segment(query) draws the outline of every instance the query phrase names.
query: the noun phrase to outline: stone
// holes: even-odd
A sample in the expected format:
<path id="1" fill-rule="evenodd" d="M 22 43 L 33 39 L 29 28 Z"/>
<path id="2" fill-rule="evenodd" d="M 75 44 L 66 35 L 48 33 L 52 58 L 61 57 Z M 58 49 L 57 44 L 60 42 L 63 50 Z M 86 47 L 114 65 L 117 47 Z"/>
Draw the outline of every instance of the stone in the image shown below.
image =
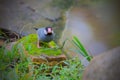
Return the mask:
<path id="1" fill-rule="evenodd" d="M 46 63 L 47 61 L 44 57 L 38 56 L 30 56 L 31 59 L 33 63 L 38 64 Z"/>
<path id="2" fill-rule="evenodd" d="M 67 58 L 64 54 L 60 54 L 62 55 L 54 56 L 42 55 L 38 56 L 34 56 L 30 55 L 30 57 L 33 63 L 38 64 L 44 64 L 42 63 L 49 65 L 49 66 L 53 66 L 60 63 L 61 65 L 62 63 L 61 62 L 67 59 Z M 64 65 L 65 64 L 63 64 L 63 65 Z"/>
<path id="3" fill-rule="evenodd" d="M 66 60 L 66 56 L 63 54 L 57 56 L 53 56 L 41 55 L 43 56 L 49 61 L 47 62 L 55 61 L 59 61 L 57 62 L 64 60 Z"/>
<path id="4" fill-rule="evenodd" d="M 86 68 L 83 74 L 83 79 L 81 80 L 120 80 L 120 47 L 118 47 L 114 49 L 101 54 L 93 58 L 93 59 L 90 63 Z"/>

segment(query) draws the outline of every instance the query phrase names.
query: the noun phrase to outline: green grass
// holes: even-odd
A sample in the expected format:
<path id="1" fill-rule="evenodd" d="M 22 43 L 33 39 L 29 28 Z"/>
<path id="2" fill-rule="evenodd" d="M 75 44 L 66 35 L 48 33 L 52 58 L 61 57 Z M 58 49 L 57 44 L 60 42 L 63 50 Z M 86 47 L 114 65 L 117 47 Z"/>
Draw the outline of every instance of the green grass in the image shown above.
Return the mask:
<path id="1" fill-rule="evenodd" d="M 63 67 L 62 66 L 58 66 L 58 65 L 52 67 L 51 72 L 46 74 L 47 70 L 49 70 L 49 67 L 51 66 L 47 66 L 45 65 L 41 67 L 41 65 L 38 69 L 38 72 L 40 69 L 40 71 L 45 68 L 46 68 L 44 72 L 41 73 L 43 74 L 39 74 L 36 76 L 37 80 L 42 80 L 43 78 L 47 80 L 81 80 L 82 76 L 82 72 L 84 71 L 84 67 L 83 66 L 79 60 L 80 59 L 74 58 L 69 60 L 63 61 L 68 65 Z M 45 75 L 49 75 L 50 76 L 45 76 Z"/>
<path id="2" fill-rule="evenodd" d="M 25 37 L 19 40 L 17 44 L 18 45 L 13 46 L 11 50 L 6 50 L 4 46 L 1 48 L 0 49 L 0 79 L 3 80 L 80 80 L 82 79 L 82 75 L 84 70 L 84 67 L 82 63 L 78 58 L 74 58 L 68 59 L 64 61 L 63 61 L 66 66 L 58 65 L 52 66 L 46 65 L 48 64 L 43 64 L 39 65 L 35 64 L 31 61 L 30 57 L 25 55 L 23 48 L 21 44 L 23 44 L 24 45 L 26 50 L 27 50 L 30 44 L 36 43 L 37 38 L 35 34 L 32 34 L 28 36 L 30 37 Z M 88 60 L 91 60 L 91 56 L 90 58 L 87 52 L 83 46 L 77 38 L 78 37 L 74 37 L 73 40 L 74 43 L 77 47 L 78 51 L 83 53 L 85 53 L 81 55 L 85 56 Z M 47 45 L 42 46 L 46 49 L 48 49 L 47 46 Z M 56 43 L 55 45 L 53 41 L 52 43 L 49 44 L 53 45 L 54 44 L 56 48 Z M 30 48 L 33 49 L 35 48 Z M 53 50 L 55 51 L 54 48 Z"/>
<path id="3" fill-rule="evenodd" d="M 0 79 L 3 80 L 44 80 L 42 79 L 47 80 L 81 80 L 82 74 L 83 70 L 84 72 L 84 68 L 83 66 L 79 60 L 80 59 L 75 58 L 64 61 L 64 64 L 65 62 L 66 66 L 57 65 L 53 66 L 49 66 L 45 64 L 37 65 L 33 64 L 30 59 L 29 57 L 25 56 L 23 49 L 22 51 L 22 46 L 19 46 L 20 51 L 21 49 L 20 53 L 18 53 L 18 49 L 17 47 L 13 47 L 11 51 L 9 51 L 4 48 L 0 48 L 0 55 L 1 53 L 0 58 L 1 58 L 0 61 Z M 31 72 L 32 72 L 34 73 L 30 75 Z M 31 66 L 30 70 L 29 67 L 29 66 Z"/>
<path id="4" fill-rule="evenodd" d="M 73 36 L 73 37 L 72 41 L 75 46 L 76 46 L 76 50 L 73 50 L 77 53 L 78 53 L 84 57 L 89 61 L 91 61 L 92 57 L 93 56 L 90 56 L 85 48 L 80 41 L 76 36 Z"/>
<path id="5" fill-rule="evenodd" d="M 48 43 L 43 43 L 42 48 L 37 48 L 37 42 L 38 38 L 37 40 L 37 34 L 31 34 L 29 35 L 25 37 L 24 37 L 18 41 L 19 44 L 23 44 L 24 47 L 26 51 L 28 51 L 29 54 L 34 55 L 39 55 L 43 54 L 55 56 L 59 55 L 63 52 L 61 50 L 57 48 L 58 46 L 54 43 L 56 42 L 52 41 Z M 54 48 L 49 48 L 48 45 L 52 46 Z"/>

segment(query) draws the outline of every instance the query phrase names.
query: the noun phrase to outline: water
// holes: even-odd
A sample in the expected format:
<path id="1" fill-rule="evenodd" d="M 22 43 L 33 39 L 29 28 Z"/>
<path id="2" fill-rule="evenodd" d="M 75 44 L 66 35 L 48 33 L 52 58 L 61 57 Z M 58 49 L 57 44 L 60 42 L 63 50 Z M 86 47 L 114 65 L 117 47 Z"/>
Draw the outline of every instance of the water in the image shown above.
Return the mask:
<path id="1" fill-rule="evenodd" d="M 70 39 L 71 40 L 73 36 L 77 36 L 79 39 L 83 44 L 89 53 L 94 56 L 106 51 L 113 48 L 120 46 L 120 30 L 119 26 L 120 24 L 116 18 L 113 16 L 119 16 L 119 14 L 115 14 L 119 12 L 115 12 L 116 7 L 115 7 L 112 5 L 99 5 L 97 6 L 93 6 L 89 8 L 87 7 L 74 8 L 70 10 L 66 13 L 66 23 L 65 28 L 62 34 L 62 36 L 60 40 L 60 44 L 61 43 L 66 39 Z M 70 50 L 74 48 L 72 43 L 68 41 L 66 44 L 64 49 L 70 54 L 72 55 L 70 56 L 75 56 L 76 54 Z"/>

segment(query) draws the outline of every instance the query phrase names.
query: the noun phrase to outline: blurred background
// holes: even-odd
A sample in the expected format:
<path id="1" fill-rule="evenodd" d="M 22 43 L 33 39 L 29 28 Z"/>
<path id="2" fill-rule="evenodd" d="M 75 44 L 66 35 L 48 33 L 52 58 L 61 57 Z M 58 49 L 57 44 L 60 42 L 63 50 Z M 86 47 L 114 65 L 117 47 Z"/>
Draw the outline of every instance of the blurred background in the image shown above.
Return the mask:
<path id="1" fill-rule="evenodd" d="M 17 32 L 18 33 L 23 36 L 25 36 L 32 33 L 36 33 L 36 31 L 32 28 L 36 27 L 38 28 L 42 27 L 51 26 L 54 28 L 56 35 L 55 40 L 58 44 L 62 44 L 63 41 L 67 39 L 71 40 L 73 36 L 77 36 L 91 55 L 95 56 L 101 53 L 116 47 L 120 46 L 120 10 L 119 5 L 120 1 L 118 0 L 0 0 L 0 28 L 2 28 Z M 73 49 L 73 45 L 71 42 L 67 41 L 64 47 L 64 50 L 69 54 L 71 54 L 71 56 L 77 56 L 71 50 L 72 47 Z"/>

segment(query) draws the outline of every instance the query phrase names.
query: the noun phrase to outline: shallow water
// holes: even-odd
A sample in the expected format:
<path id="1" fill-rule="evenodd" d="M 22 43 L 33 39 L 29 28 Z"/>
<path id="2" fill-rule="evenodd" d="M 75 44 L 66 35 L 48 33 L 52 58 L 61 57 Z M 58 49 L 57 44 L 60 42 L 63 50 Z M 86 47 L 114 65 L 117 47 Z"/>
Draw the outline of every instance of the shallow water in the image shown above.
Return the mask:
<path id="1" fill-rule="evenodd" d="M 81 7 L 73 8 L 69 11 L 66 14 L 66 23 L 65 28 L 63 32 L 62 36 L 60 40 L 60 44 L 61 43 L 67 38 L 71 40 L 73 36 L 77 36 L 83 44 L 89 53 L 94 56 L 106 51 L 113 48 L 120 46 L 120 30 L 119 26 L 120 24 L 117 18 L 119 15 L 117 11 L 114 10 L 117 8 L 112 5 L 101 5 L 100 3 L 100 5 L 88 7 Z M 72 51 L 69 49 L 73 48 L 73 44 L 70 44 L 72 43 L 68 41 L 66 44 L 64 49 L 73 55 L 74 55 L 74 52 L 70 52 Z"/>

